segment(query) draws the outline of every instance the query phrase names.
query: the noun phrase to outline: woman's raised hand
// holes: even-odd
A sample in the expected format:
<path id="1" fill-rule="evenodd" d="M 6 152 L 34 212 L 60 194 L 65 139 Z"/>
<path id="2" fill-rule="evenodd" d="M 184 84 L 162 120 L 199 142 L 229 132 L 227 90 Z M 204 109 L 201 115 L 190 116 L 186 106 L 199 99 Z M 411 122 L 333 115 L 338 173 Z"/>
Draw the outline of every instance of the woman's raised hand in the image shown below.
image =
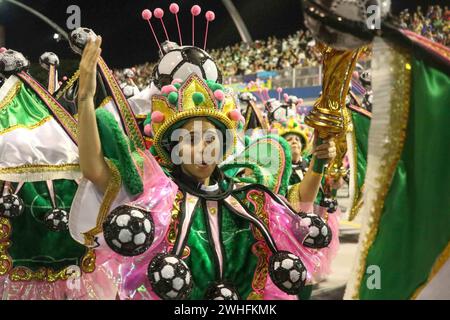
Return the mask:
<path id="1" fill-rule="evenodd" d="M 97 36 L 88 39 L 87 43 L 83 51 L 82 57 L 80 62 L 79 71 L 80 71 L 79 78 L 78 101 L 94 98 L 96 90 L 96 77 L 97 65 L 98 59 L 101 53 L 101 46 L 102 40 L 101 36 Z"/>

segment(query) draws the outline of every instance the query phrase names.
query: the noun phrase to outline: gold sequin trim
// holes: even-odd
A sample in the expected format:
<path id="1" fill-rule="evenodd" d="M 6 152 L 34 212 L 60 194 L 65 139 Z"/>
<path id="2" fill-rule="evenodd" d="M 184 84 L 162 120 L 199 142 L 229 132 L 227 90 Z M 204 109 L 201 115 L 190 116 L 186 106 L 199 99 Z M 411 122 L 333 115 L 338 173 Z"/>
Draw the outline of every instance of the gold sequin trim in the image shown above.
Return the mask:
<path id="1" fill-rule="evenodd" d="M 7 251 L 7 249 L 10 245 L 9 239 L 11 232 L 11 225 L 8 218 L 0 217 L 0 276 L 7 274 L 11 270 L 12 266 L 12 260 Z"/>
<path id="2" fill-rule="evenodd" d="M 15 97 L 20 90 L 22 85 L 23 84 L 19 81 L 17 81 L 17 83 L 9 90 L 5 96 L 0 102 L 0 110 L 2 109 L 11 103 L 11 102 Z"/>
<path id="3" fill-rule="evenodd" d="M 111 177 L 104 195 L 104 197 L 99 210 L 95 227 L 84 234 L 86 246 L 93 246 L 95 243 L 95 236 L 102 232 L 102 225 L 106 218 L 109 213 L 112 204 L 116 198 L 120 190 L 121 186 L 121 178 L 120 173 L 118 169 L 110 160 L 106 160 L 111 173 Z"/>
<path id="4" fill-rule="evenodd" d="M 64 128 L 70 136 L 73 141 L 77 141 L 77 123 L 75 120 L 54 98 L 33 79 L 25 73 L 21 73 L 17 75 L 26 82 L 37 94 L 44 102 L 46 105 L 52 112 L 55 115 L 56 119 L 60 121 Z"/>
<path id="5" fill-rule="evenodd" d="M 70 87 L 72 87 L 75 82 L 79 77 L 79 70 L 77 70 L 69 80 L 69 81 L 66 82 L 63 88 L 59 91 L 58 92 L 56 96 L 56 100 L 59 100 L 65 93 Z"/>
<path id="6" fill-rule="evenodd" d="M 110 70 L 107 66 L 104 60 L 100 57 L 98 61 L 98 64 L 103 73 L 103 74 L 111 89 L 112 90 L 113 98 L 116 102 L 119 109 L 120 113 L 124 118 L 126 130 L 131 140 L 134 144 L 136 148 L 140 149 L 145 150 L 145 145 L 143 137 L 138 127 L 133 113 L 126 99 L 123 95 L 123 93 Z"/>
<path id="7" fill-rule="evenodd" d="M 397 164 L 400 159 L 406 135 L 406 129 L 408 120 L 410 101 L 410 86 L 411 68 L 408 68 L 410 59 L 409 53 L 396 49 L 389 67 L 393 68 L 392 75 L 396 77 L 392 84 L 391 93 L 391 103 L 388 130 L 388 135 L 391 141 L 387 141 L 384 146 L 385 150 L 385 157 L 383 157 L 377 179 L 379 183 L 375 188 L 375 192 L 376 196 L 374 202 L 371 206 L 368 232 L 362 235 L 363 239 L 362 250 L 358 267 L 357 276 L 355 283 L 355 291 L 352 297 L 354 299 L 359 299 L 359 292 L 362 280 L 364 276 L 366 268 L 366 260 L 370 249 L 375 239 L 378 232 L 378 227 L 381 217 L 384 204 Z"/>
<path id="8" fill-rule="evenodd" d="M 290 188 L 288 192 L 287 199 L 288 201 L 291 205 L 297 212 L 300 211 L 301 195 L 300 191 L 301 183 L 296 183 L 298 184 L 295 184 Z"/>
<path id="9" fill-rule="evenodd" d="M 252 252 L 258 259 L 257 264 L 252 282 L 252 286 L 253 290 L 246 299 L 250 300 L 259 300 L 263 299 L 263 294 L 267 279 L 268 273 L 268 254 L 269 250 L 263 236 L 256 228 L 252 228 L 255 238 L 257 241 L 252 248 Z M 268 213 L 264 210 L 265 196 L 263 192 L 257 191 L 250 191 L 247 195 L 247 200 L 253 204 L 256 216 L 267 226 L 269 225 L 269 220 Z"/>
<path id="10" fill-rule="evenodd" d="M 19 124 L 9 127 L 2 131 L 0 131 L 0 135 L 3 135 L 14 130 L 19 129 L 25 129 L 32 130 L 43 125 L 45 123 L 53 119 L 52 118 L 51 116 L 47 116 L 47 117 L 31 125 L 27 125 Z"/>
<path id="11" fill-rule="evenodd" d="M 30 164 L 20 166 L 0 169 L 0 174 L 14 174 L 37 173 L 48 172 L 61 171 L 79 171 L 79 164 L 72 164 L 50 165 L 44 165 Z"/>
<path id="12" fill-rule="evenodd" d="M 417 298 L 423 289 L 427 286 L 440 270 L 450 257 L 450 242 L 449 242 L 443 252 L 440 254 L 431 270 L 430 274 L 426 282 L 415 291 L 411 298 L 413 300 Z"/>

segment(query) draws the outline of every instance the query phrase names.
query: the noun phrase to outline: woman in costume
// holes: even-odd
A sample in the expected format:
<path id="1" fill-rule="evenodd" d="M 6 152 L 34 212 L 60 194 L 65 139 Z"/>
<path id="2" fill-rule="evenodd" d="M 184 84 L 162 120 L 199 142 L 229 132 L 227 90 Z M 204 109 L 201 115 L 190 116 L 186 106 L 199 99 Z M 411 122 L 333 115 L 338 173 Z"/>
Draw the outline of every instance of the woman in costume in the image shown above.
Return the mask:
<path id="1" fill-rule="evenodd" d="M 225 95 L 221 85 L 192 74 L 184 81 L 162 86 L 160 94 L 152 96 L 152 112 L 146 125 L 153 138 L 152 150 L 159 160 L 162 168 L 156 161 L 153 155 L 130 144 L 107 113 L 95 110 L 93 98 L 96 84 L 95 72 L 102 39 L 98 38 L 85 48 L 80 66 L 80 84 L 78 97 L 80 165 L 84 176 L 72 208 L 70 226 L 73 237 L 87 246 L 104 246 L 105 241 L 110 248 L 123 255 L 138 257 L 124 259 L 121 269 L 121 285 L 120 294 L 121 298 L 204 299 L 295 299 L 320 263 L 320 248 L 326 247 L 331 240 L 331 231 L 324 221 L 310 212 L 322 177 L 311 169 L 297 189 L 289 195 L 290 203 L 277 193 L 285 194 L 290 173 L 290 153 L 286 144 L 274 137 L 267 137 L 250 146 L 230 164 L 218 167 L 221 160 L 233 151 L 236 127 L 241 118 L 232 98 Z M 259 179 L 260 184 L 238 184 L 232 173 L 246 166 L 251 167 Z M 316 157 L 326 160 L 334 156 L 335 149 L 332 141 L 326 141 L 316 148 Z M 263 146 L 270 150 L 265 154 L 259 150 Z M 277 165 L 267 165 L 267 160 L 275 161 Z"/>

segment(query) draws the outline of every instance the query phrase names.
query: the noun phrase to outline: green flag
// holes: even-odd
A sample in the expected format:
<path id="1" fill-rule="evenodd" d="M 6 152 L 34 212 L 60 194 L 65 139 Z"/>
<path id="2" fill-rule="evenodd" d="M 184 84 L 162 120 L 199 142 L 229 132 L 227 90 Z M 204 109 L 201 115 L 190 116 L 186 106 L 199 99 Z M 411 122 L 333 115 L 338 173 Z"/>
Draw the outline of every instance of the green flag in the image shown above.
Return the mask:
<path id="1" fill-rule="evenodd" d="M 413 46 L 408 48 L 397 46 L 377 38 L 374 44 L 373 72 L 374 107 L 369 136 L 367 169 L 365 183 L 364 203 L 361 209 L 363 223 L 355 266 L 344 297 L 350 299 L 413 299 L 448 298 L 450 293 L 450 265 L 449 259 L 450 221 L 450 150 L 449 146 L 450 136 L 450 50 L 426 40 L 414 37 Z"/>

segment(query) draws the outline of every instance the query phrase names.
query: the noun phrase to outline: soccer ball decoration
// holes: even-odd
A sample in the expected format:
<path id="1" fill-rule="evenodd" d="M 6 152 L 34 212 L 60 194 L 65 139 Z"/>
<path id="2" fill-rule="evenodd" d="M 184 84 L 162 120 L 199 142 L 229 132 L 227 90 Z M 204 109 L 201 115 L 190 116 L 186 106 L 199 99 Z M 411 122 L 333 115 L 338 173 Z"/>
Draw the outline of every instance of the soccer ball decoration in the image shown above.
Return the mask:
<path id="1" fill-rule="evenodd" d="M 14 194 L 6 194 L 8 195 L 1 196 L 0 199 L 0 216 L 2 217 L 11 218 L 19 216 L 24 212 L 24 205 L 23 201 L 18 195 Z"/>
<path id="2" fill-rule="evenodd" d="M 87 42 L 88 38 L 93 37 L 91 38 L 96 37 L 96 35 L 92 29 L 80 27 L 72 31 L 69 38 L 69 44 L 72 50 L 76 53 L 81 55 Z"/>
<path id="3" fill-rule="evenodd" d="M 316 39 L 338 50 L 349 50 L 358 48 L 368 43 L 372 40 L 375 30 L 380 28 L 380 20 L 384 19 L 388 14 L 390 10 L 390 0 L 306 0 L 304 3 L 305 23 L 308 28 Z M 378 11 L 380 16 L 376 17 Z"/>
<path id="4" fill-rule="evenodd" d="M 239 300 L 239 296 L 236 290 L 233 286 L 223 283 L 215 283 L 207 289 L 205 297 L 206 300 Z"/>
<path id="5" fill-rule="evenodd" d="M 46 213 L 44 217 L 44 223 L 48 229 L 57 232 L 68 230 L 68 223 L 69 215 L 66 211 L 61 209 L 55 208 Z"/>
<path id="6" fill-rule="evenodd" d="M 279 289 L 288 294 L 293 295 L 299 294 L 305 284 L 307 277 L 307 271 L 300 258 L 289 252 L 285 251 L 279 251 L 271 256 L 269 260 L 269 274 L 272 281 Z"/>
<path id="7" fill-rule="evenodd" d="M 0 74 L 5 77 L 7 77 L 11 75 L 16 74 L 24 70 L 28 69 L 30 64 L 28 60 L 24 57 L 22 53 L 10 49 L 0 53 Z"/>
<path id="8" fill-rule="evenodd" d="M 168 300 L 182 300 L 188 298 L 192 290 L 193 284 L 191 272 L 185 262 L 177 256 L 172 254 L 160 253 L 153 258 L 148 267 L 147 275 L 154 291 L 161 299 Z"/>
<path id="9" fill-rule="evenodd" d="M 42 54 L 39 59 L 39 63 L 43 69 L 44 68 L 45 70 L 49 70 L 51 65 L 55 66 L 55 67 L 59 66 L 59 59 L 57 55 L 55 53 L 51 52 L 46 52 Z"/>
<path id="10" fill-rule="evenodd" d="M 315 248 L 315 249 L 327 247 L 331 241 L 332 235 L 330 227 L 316 214 L 306 214 L 302 216 L 301 221 L 296 223 L 297 224 L 293 227 L 300 231 L 303 227 L 308 229 L 308 233 L 307 237 L 303 240 L 303 245 L 310 248 Z"/>
<path id="11" fill-rule="evenodd" d="M 183 46 L 174 49 L 165 54 L 159 61 L 153 70 L 153 81 L 159 89 L 166 85 L 170 85 L 175 78 L 184 81 L 193 73 L 205 80 L 210 80 L 218 83 L 222 83 L 222 76 L 220 71 L 215 62 L 207 52 L 195 46 Z"/>
<path id="12" fill-rule="evenodd" d="M 328 198 L 326 197 L 321 200 L 320 205 L 321 206 L 325 208 L 327 208 L 327 212 L 330 213 L 335 213 L 338 207 L 338 203 L 336 199 Z"/>
<path id="13" fill-rule="evenodd" d="M 118 254 L 125 256 L 134 256 L 142 254 L 150 247 L 153 242 L 154 236 L 154 223 L 150 214 L 146 211 L 140 208 L 124 205 L 116 208 L 112 211 L 103 224 L 103 231 L 105 240 L 109 247 Z"/>

